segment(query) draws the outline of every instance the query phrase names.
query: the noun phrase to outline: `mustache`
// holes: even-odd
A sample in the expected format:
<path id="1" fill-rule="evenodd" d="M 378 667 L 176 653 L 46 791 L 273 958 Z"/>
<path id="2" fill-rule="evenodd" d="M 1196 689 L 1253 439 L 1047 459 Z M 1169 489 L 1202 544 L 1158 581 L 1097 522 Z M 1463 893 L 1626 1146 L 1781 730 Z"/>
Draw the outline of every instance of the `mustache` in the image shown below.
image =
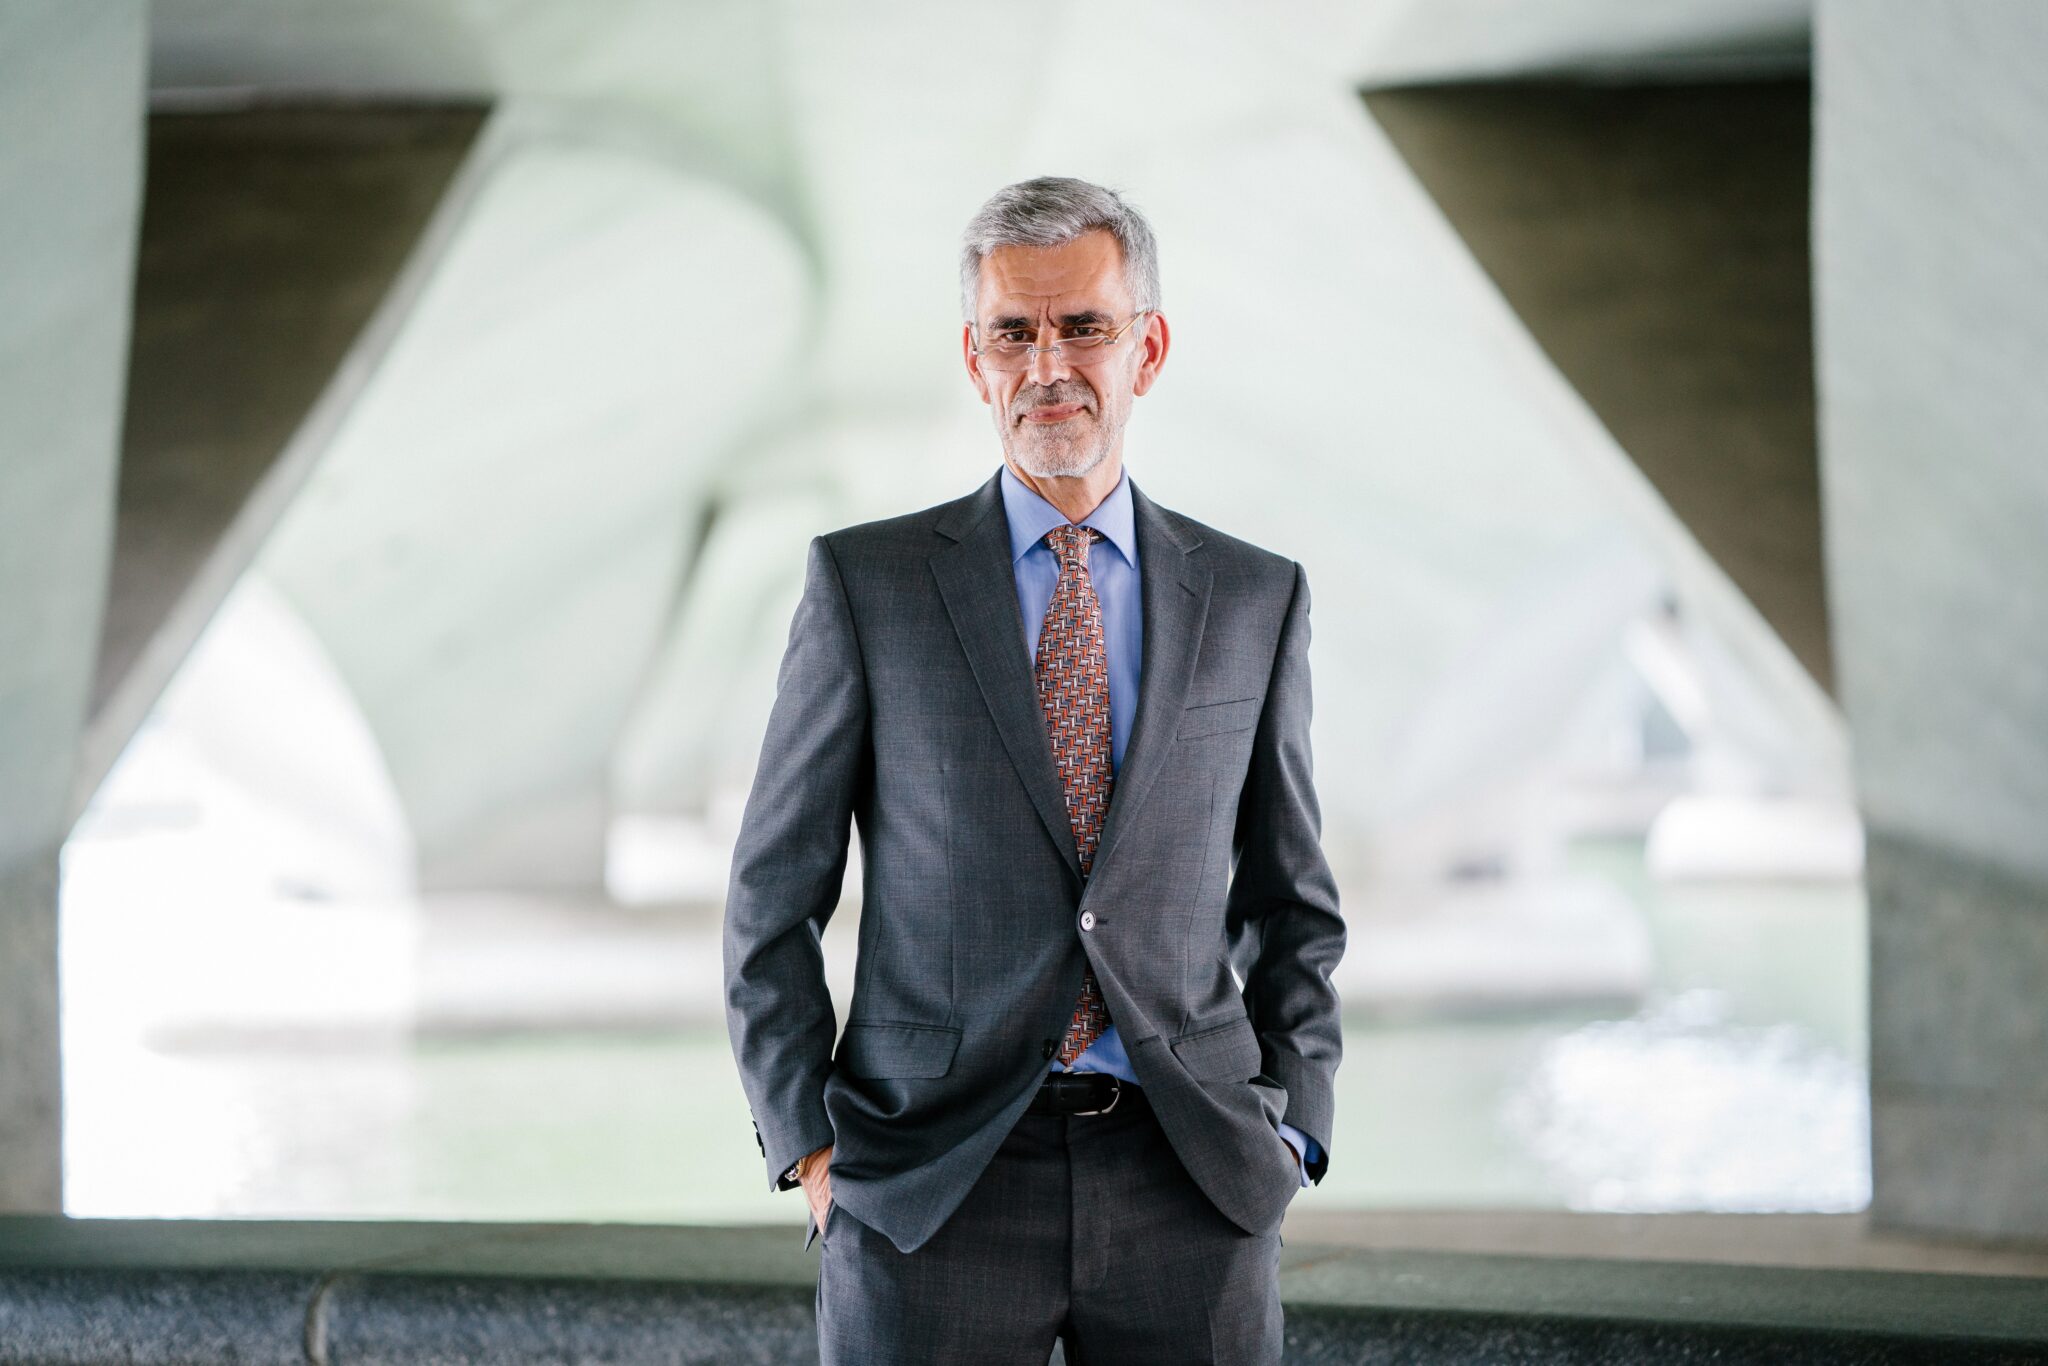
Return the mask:
<path id="1" fill-rule="evenodd" d="M 1056 386 L 1020 392 L 1013 404 L 1012 417 L 1020 417 L 1037 408 L 1065 406 L 1077 404 L 1086 409 L 1092 409 L 1091 393 L 1084 384 L 1071 387 Z"/>

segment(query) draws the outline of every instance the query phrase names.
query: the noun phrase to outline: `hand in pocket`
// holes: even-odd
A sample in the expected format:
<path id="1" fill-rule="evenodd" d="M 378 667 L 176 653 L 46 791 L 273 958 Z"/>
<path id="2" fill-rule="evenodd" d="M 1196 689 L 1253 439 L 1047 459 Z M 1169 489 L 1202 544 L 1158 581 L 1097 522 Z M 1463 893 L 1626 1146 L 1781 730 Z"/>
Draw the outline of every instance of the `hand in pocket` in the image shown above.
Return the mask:
<path id="1" fill-rule="evenodd" d="M 815 1226 L 822 1234 L 831 1205 L 829 1166 L 833 1146 L 829 1144 L 800 1159 L 798 1166 L 797 1175 L 806 1197 Z"/>

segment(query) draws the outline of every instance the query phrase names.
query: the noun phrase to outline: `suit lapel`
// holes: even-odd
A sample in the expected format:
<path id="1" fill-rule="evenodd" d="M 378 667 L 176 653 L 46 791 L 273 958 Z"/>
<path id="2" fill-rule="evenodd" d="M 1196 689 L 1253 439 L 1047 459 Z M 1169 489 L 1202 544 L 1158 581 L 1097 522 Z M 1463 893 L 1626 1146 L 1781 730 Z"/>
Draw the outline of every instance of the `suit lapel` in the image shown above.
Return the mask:
<path id="1" fill-rule="evenodd" d="M 1192 552 L 1200 543 L 1199 536 L 1148 498 L 1133 481 L 1130 488 L 1139 553 L 1142 611 L 1142 657 L 1136 713 L 1090 872 L 1090 881 L 1098 881 L 1172 749 L 1199 652 L 1209 604 L 1212 574 Z"/>
<path id="2" fill-rule="evenodd" d="M 1001 508 L 1000 469 L 976 492 L 952 504 L 934 527 L 947 541 L 928 560 L 957 635 L 1007 751 L 1036 810 L 1078 884 L 1079 861 L 1031 665 L 1026 655 L 1005 517 Z M 1169 753 L 1199 651 L 1211 586 L 1211 573 L 1191 554 L 1201 540 L 1131 482 L 1141 586 L 1143 647 L 1136 714 L 1089 876 L 1097 880 Z"/>
<path id="3" fill-rule="evenodd" d="M 1059 779 L 1030 661 L 1025 657 L 1023 628 L 1009 546 L 1007 520 L 1001 509 L 1000 470 L 972 496 L 954 503 L 935 529 L 953 542 L 934 552 L 928 559 L 954 628 L 1007 751 L 1038 814 L 1061 851 L 1077 884 L 1080 880 L 1079 862 L 1062 784 Z"/>

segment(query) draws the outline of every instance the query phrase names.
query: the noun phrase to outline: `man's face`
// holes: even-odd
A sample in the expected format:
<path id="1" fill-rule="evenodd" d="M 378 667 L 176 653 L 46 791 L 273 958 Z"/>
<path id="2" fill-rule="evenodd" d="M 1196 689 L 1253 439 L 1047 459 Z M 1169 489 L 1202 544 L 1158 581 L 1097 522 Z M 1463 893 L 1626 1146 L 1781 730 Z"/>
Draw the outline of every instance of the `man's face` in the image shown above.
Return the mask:
<path id="1" fill-rule="evenodd" d="M 985 367 L 970 349 L 977 336 L 963 328 L 963 350 L 970 376 L 991 411 L 1006 459 L 1036 478 L 1086 475 L 1119 448 L 1134 397 L 1148 391 L 1165 353 L 1163 319 L 1149 314 L 1123 334 L 1119 343 L 1095 351 L 1105 359 L 1080 366 L 1045 353 L 1034 354 L 1027 369 L 1006 372 Z M 1099 228 L 1056 248 L 998 247 L 982 260 L 977 315 L 979 341 L 1027 340 L 1044 347 L 1078 327 L 1096 326 L 1111 332 L 1130 321 L 1134 303 L 1123 276 L 1121 249 L 1111 232 Z"/>

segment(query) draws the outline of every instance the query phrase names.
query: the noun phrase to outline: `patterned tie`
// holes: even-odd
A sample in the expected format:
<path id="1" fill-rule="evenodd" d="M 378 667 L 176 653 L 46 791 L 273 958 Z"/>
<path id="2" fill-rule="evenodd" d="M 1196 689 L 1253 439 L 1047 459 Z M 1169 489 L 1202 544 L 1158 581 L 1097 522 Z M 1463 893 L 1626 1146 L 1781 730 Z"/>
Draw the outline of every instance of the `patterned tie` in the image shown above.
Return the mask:
<path id="1" fill-rule="evenodd" d="M 1044 537 L 1059 559 L 1060 573 L 1038 637 L 1035 665 L 1040 698 L 1068 808 L 1083 877 L 1088 875 L 1111 795 L 1113 779 L 1107 657 L 1099 602 L 1088 569 L 1088 546 L 1103 534 L 1092 527 L 1062 524 Z M 1087 968 L 1081 993 L 1057 1055 L 1068 1066 L 1109 1026 L 1109 1015 L 1091 966 Z"/>

